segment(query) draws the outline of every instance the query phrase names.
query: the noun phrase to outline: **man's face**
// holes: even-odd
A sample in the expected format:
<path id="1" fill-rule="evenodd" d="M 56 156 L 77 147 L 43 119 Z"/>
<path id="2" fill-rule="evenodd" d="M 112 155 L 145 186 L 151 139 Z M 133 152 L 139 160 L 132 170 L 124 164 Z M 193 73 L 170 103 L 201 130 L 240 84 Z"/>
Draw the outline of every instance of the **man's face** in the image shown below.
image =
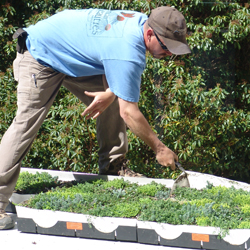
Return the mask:
<path id="1" fill-rule="evenodd" d="M 163 58 L 167 56 L 171 56 L 173 54 L 168 50 L 166 50 L 161 47 L 164 47 L 164 43 L 162 42 L 160 38 L 155 35 L 152 35 L 151 38 L 150 42 L 148 44 L 147 48 L 151 55 L 155 58 L 159 59 Z"/>

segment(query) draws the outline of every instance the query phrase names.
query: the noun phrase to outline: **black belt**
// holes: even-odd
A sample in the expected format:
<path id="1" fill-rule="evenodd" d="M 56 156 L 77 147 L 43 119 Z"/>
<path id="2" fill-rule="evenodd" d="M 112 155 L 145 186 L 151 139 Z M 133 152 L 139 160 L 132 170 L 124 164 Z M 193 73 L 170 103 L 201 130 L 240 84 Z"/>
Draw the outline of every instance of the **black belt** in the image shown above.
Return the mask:
<path id="1" fill-rule="evenodd" d="M 27 51 L 26 42 L 27 35 L 28 35 L 26 31 L 21 28 L 20 28 L 14 33 L 13 38 L 14 39 L 18 38 L 17 44 L 16 48 L 18 52 L 22 54 L 26 51 Z"/>

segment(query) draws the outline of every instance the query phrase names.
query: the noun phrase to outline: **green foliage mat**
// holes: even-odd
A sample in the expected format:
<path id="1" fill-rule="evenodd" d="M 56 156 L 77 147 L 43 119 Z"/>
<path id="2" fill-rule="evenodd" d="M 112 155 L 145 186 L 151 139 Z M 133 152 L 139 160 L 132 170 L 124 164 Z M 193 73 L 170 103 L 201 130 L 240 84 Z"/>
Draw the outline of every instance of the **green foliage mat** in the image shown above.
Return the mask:
<path id="1" fill-rule="evenodd" d="M 58 177 L 53 177 L 49 174 L 45 172 L 41 173 L 37 172 L 38 173 L 34 174 L 27 172 L 21 172 L 19 176 L 17 183 L 16 182 L 15 192 L 21 194 L 36 194 L 41 192 L 45 192 L 52 188 L 60 185 L 60 182 L 58 181 Z"/>
<path id="2" fill-rule="evenodd" d="M 215 187 L 208 183 L 206 189 L 200 190 L 185 188 L 177 188 L 171 197 L 169 197 L 170 189 L 161 184 L 155 182 L 145 185 L 132 184 L 122 179 L 116 179 L 111 181 L 97 180 L 86 182 L 75 183 L 61 187 L 53 188 L 46 193 L 42 192 L 36 195 L 21 205 L 27 207 L 44 210 L 44 209 L 79 213 L 102 217 L 112 217 L 135 218 L 139 220 L 167 223 L 177 225 L 182 225 L 180 224 L 218 227 L 225 231 L 232 229 L 243 229 L 250 228 L 250 193 L 241 189 L 238 190 L 233 187 L 229 188 L 219 186 Z"/>

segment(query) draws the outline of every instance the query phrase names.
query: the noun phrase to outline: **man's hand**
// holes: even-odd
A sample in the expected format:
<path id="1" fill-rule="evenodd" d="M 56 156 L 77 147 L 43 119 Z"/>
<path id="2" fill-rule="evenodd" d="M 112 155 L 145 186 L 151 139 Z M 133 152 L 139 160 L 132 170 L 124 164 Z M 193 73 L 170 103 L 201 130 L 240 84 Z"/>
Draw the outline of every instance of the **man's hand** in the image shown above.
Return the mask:
<path id="1" fill-rule="evenodd" d="M 178 156 L 171 150 L 167 147 L 165 145 L 165 147 L 160 150 L 160 151 L 156 153 L 156 158 L 159 164 L 160 164 L 167 167 L 171 167 L 172 170 L 174 170 L 176 169 L 175 162 L 178 162 Z"/>
<path id="2" fill-rule="evenodd" d="M 107 88 L 105 92 L 88 92 L 86 91 L 84 92 L 87 96 L 94 97 L 94 99 L 90 105 L 86 108 L 82 114 L 82 116 L 83 116 L 87 115 L 87 119 L 91 118 L 96 118 L 113 102 L 115 98 L 116 97 L 114 93 L 111 92 L 109 88 Z"/>

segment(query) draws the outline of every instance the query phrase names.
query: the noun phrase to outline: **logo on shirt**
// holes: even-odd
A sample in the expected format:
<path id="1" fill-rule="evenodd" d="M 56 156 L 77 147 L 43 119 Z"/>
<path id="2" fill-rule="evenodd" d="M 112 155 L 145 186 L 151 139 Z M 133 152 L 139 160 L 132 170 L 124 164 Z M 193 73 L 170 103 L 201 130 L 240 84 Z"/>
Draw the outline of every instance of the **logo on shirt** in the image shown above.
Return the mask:
<path id="1" fill-rule="evenodd" d="M 89 35 L 100 36 L 106 36 L 105 32 L 110 31 L 117 23 L 122 22 L 126 20 L 126 18 L 133 18 L 135 13 L 127 12 L 121 12 L 106 10 L 98 10 L 96 9 L 92 12 L 91 12 L 88 18 L 89 24 L 90 24 L 89 29 Z M 118 35 L 116 32 L 116 36 Z M 122 34 L 121 32 L 120 37 Z"/>

